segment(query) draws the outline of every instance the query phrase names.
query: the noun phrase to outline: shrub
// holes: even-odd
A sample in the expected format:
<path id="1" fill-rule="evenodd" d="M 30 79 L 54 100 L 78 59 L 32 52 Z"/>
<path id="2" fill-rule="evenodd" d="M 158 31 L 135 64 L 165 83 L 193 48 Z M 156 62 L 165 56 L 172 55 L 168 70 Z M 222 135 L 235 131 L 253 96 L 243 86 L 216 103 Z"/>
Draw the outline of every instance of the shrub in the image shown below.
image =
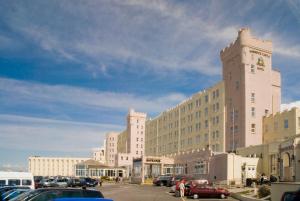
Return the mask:
<path id="1" fill-rule="evenodd" d="M 259 187 L 258 192 L 258 197 L 261 198 L 265 197 L 271 194 L 270 187 L 266 185 L 262 185 L 264 186 Z"/>

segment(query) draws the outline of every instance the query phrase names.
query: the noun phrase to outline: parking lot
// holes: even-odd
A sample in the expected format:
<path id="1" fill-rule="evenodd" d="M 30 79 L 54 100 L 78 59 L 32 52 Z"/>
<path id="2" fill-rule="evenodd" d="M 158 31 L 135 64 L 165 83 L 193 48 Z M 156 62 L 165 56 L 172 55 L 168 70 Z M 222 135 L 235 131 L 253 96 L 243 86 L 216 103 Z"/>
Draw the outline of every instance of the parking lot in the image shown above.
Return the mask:
<path id="1" fill-rule="evenodd" d="M 114 200 L 115 201 L 170 201 L 181 200 L 185 201 L 188 200 L 192 200 L 194 199 L 184 197 L 183 199 L 176 197 L 171 193 L 169 193 L 170 189 L 171 188 L 165 187 L 160 187 L 148 185 L 144 185 L 124 184 L 105 184 L 101 187 L 97 188 L 103 193 L 106 198 L 110 198 Z M 207 200 L 211 201 L 218 200 L 222 200 L 220 199 L 198 199 L 201 200 Z M 228 199 L 223 199 L 224 201 L 229 200 L 236 200 L 232 198 L 226 198 Z"/>

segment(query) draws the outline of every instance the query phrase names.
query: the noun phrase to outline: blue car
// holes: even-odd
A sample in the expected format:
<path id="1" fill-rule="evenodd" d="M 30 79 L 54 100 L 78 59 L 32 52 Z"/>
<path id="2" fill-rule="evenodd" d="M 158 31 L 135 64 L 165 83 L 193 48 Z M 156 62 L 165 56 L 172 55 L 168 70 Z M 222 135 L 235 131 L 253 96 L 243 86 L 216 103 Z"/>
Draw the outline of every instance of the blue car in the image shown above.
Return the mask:
<path id="1" fill-rule="evenodd" d="M 58 198 L 53 201 L 113 201 L 112 199 L 100 198 Z"/>

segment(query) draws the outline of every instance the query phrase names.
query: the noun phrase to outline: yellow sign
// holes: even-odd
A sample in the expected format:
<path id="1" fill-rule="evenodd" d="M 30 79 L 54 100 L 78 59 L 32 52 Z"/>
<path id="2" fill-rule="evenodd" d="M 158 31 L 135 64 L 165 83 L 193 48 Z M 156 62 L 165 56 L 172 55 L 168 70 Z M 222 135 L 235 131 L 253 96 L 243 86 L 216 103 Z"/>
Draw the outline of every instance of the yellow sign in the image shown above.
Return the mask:
<path id="1" fill-rule="evenodd" d="M 257 63 L 257 65 L 265 67 L 263 66 L 265 66 L 264 61 L 262 57 L 259 57 Z"/>

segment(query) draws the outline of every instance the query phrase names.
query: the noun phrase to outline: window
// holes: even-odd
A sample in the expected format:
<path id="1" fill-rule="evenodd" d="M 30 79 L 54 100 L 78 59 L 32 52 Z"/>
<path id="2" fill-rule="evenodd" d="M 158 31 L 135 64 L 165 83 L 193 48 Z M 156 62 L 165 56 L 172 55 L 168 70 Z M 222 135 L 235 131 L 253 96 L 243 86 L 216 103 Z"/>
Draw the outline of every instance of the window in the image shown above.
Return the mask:
<path id="1" fill-rule="evenodd" d="M 251 73 L 255 73 L 255 65 L 251 64 Z"/>
<path id="2" fill-rule="evenodd" d="M 0 186 L 2 186 L 6 185 L 6 180 L 0 180 Z"/>
<path id="3" fill-rule="evenodd" d="M 216 96 L 218 99 L 219 95 L 219 89 L 217 89 L 216 92 Z"/>
<path id="4" fill-rule="evenodd" d="M 284 128 L 288 128 L 289 127 L 288 122 L 288 120 L 286 118 L 284 121 Z"/>
<path id="5" fill-rule="evenodd" d="M 251 103 L 255 103 L 255 93 L 252 92 L 251 95 Z"/>
<path id="6" fill-rule="evenodd" d="M 137 156 L 138 155 L 138 151 L 136 151 Z"/>
<path id="7" fill-rule="evenodd" d="M 32 184 L 32 181 L 28 179 L 24 179 L 23 181 L 22 179 L 22 185 L 29 186 Z"/>
<path id="8" fill-rule="evenodd" d="M 208 103 L 209 99 L 209 96 L 207 94 L 205 97 L 205 103 Z"/>
<path id="9" fill-rule="evenodd" d="M 208 128 L 208 120 L 205 120 L 205 128 Z"/>
<path id="10" fill-rule="evenodd" d="M 255 117 L 255 107 L 252 107 L 251 109 L 251 113 L 252 117 Z"/>
<path id="11" fill-rule="evenodd" d="M 9 179 L 8 181 L 8 185 L 11 186 L 19 186 L 20 184 L 20 180 L 18 179 Z"/>
<path id="12" fill-rule="evenodd" d="M 139 140 L 139 138 L 136 138 L 137 143 Z"/>
<path id="13" fill-rule="evenodd" d="M 239 88 L 239 81 L 236 81 L 235 86 L 236 90 L 240 89 Z"/>
<path id="14" fill-rule="evenodd" d="M 205 111 L 205 116 L 209 115 L 208 114 L 208 108 L 206 106 Z"/>
<path id="15" fill-rule="evenodd" d="M 255 134 L 255 129 L 256 125 L 255 124 L 251 124 L 251 133 L 254 134 Z"/>
<path id="16" fill-rule="evenodd" d="M 300 129 L 300 117 L 298 117 L 298 126 Z"/>
<path id="17" fill-rule="evenodd" d="M 213 91 L 213 99 L 217 98 L 216 97 L 216 93 L 217 92 Z"/>

